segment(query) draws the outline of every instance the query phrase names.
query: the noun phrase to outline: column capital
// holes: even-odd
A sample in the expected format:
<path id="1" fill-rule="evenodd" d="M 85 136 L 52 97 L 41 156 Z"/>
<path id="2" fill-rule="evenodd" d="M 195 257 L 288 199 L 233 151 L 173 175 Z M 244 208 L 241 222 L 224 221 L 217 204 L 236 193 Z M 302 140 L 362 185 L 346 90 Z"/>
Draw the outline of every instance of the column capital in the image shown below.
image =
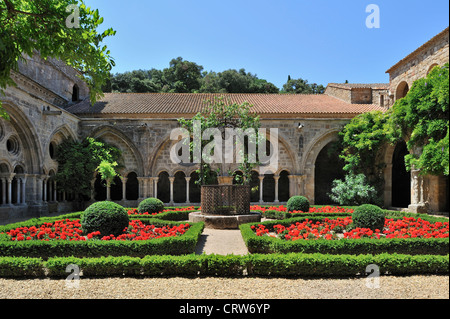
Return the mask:
<path id="1" fill-rule="evenodd" d="M 172 183 L 174 183 L 175 179 L 175 177 L 169 177 L 169 181 Z"/>

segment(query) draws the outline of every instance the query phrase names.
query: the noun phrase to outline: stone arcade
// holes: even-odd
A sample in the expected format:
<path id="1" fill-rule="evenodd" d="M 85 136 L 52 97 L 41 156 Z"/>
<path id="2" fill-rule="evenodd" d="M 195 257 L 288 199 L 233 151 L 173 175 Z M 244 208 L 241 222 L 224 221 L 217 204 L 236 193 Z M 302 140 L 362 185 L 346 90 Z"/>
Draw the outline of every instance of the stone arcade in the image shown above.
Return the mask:
<path id="1" fill-rule="evenodd" d="M 91 200 L 113 200 L 127 207 L 137 206 L 138 202 L 147 197 L 158 197 L 171 205 L 200 203 L 200 191 L 195 184 L 197 166 L 193 164 L 175 164 L 171 161 L 170 150 L 174 142 L 170 138 L 171 130 L 178 127 L 177 118 L 188 118 L 200 111 L 204 101 L 220 95 L 208 94 L 107 94 L 92 107 L 89 102 L 87 86 L 77 78 L 76 71 L 60 62 L 53 60 L 44 61 L 37 55 L 20 64 L 19 71 L 12 74 L 17 86 L 8 88 L 1 98 L 4 107 L 11 117 L 10 121 L 0 119 L 0 222 L 58 212 L 68 212 L 75 209 L 73 199 L 68 194 L 60 193 L 53 178 L 59 168 L 54 156 L 57 146 L 65 139 L 79 140 L 89 136 L 100 138 L 122 150 L 124 169 L 120 173 L 125 178 L 117 181 L 111 189 L 111 199 L 95 175 L 92 181 L 94 190 Z M 449 32 L 448 28 L 386 71 L 390 74 L 390 84 L 329 84 L 324 95 L 290 95 L 226 94 L 225 97 L 236 103 L 249 102 L 260 116 L 263 128 L 279 128 L 279 170 L 263 176 L 258 169 L 253 172 L 252 186 L 259 186 L 259 192 L 252 194 L 252 203 L 283 203 L 292 195 L 305 195 L 314 204 L 326 204 L 332 179 L 342 178 L 342 166 L 336 154 L 330 158 L 327 153 L 330 143 L 336 140 L 339 131 L 355 116 L 373 110 L 387 110 L 396 100 L 405 96 L 414 80 L 425 76 L 433 66 L 446 64 L 449 57 Z M 418 172 L 407 173 L 401 160 L 406 151 L 404 142 L 394 147 L 386 146 L 379 159 L 386 163 L 384 197 L 386 207 L 408 208 L 413 211 L 448 211 L 448 178 L 435 176 L 420 177 Z M 229 184 L 231 179 L 225 176 L 218 176 L 219 183 Z"/>

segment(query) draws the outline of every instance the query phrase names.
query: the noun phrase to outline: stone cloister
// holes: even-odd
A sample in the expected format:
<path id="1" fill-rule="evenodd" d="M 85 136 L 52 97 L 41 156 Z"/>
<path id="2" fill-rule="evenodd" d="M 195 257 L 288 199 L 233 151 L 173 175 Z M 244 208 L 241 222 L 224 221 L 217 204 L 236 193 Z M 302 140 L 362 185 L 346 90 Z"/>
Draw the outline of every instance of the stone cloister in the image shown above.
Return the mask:
<path id="1" fill-rule="evenodd" d="M 77 72 L 59 61 L 42 59 L 38 56 L 26 57 L 27 62 L 20 64 L 18 72 L 12 72 L 17 86 L 8 88 L 0 98 L 10 120 L 0 119 L 0 220 L 37 216 L 59 212 L 67 212 L 80 209 L 73 195 L 60 192 L 54 178 L 58 171 L 55 153 L 59 144 L 66 139 L 81 140 L 89 136 L 100 139 L 122 150 L 121 176 L 108 191 L 101 183 L 98 176 L 93 175 L 91 201 L 111 199 L 127 207 L 136 207 L 139 202 L 148 197 L 158 197 L 169 205 L 199 205 L 200 191 L 196 184 L 198 167 L 194 164 L 176 164 L 171 160 L 170 150 L 175 142 L 170 139 L 171 130 L 179 127 L 178 119 L 191 117 L 201 110 L 205 100 L 213 100 L 218 94 L 107 94 L 94 105 L 90 105 L 88 88 L 77 76 Z M 279 133 L 279 153 L 278 170 L 262 174 L 259 167 L 254 170 L 250 184 L 255 190 L 252 194 L 252 202 L 256 204 L 283 204 L 292 195 L 303 195 L 315 204 L 329 204 L 326 195 L 330 191 L 332 179 L 343 178 L 342 166 L 336 153 L 332 155 L 327 151 L 345 125 L 358 115 L 370 111 L 385 111 L 412 86 L 413 80 L 425 76 L 433 65 L 442 65 L 448 61 L 448 28 L 388 70 L 390 84 L 329 84 L 324 95 L 224 94 L 233 103 L 249 102 L 260 117 L 263 129 L 277 128 Z M 401 157 L 406 154 L 403 146 L 386 146 L 378 157 L 384 164 L 384 203 L 387 208 L 395 207 L 417 211 L 448 211 L 448 178 L 441 176 L 420 176 L 419 171 L 405 172 Z M 233 184 L 233 174 L 219 174 L 216 179 L 219 184 Z M 239 174 L 237 164 L 228 168 L 232 173 Z"/>

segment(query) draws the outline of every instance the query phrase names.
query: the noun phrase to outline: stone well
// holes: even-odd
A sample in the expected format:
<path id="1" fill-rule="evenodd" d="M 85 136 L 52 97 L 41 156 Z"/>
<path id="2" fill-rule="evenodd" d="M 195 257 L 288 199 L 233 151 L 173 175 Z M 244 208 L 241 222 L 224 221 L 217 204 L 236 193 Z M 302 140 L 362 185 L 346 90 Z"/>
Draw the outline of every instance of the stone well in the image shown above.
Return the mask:
<path id="1" fill-rule="evenodd" d="M 215 229 L 238 229 L 241 224 L 261 221 L 261 213 L 250 213 L 250 186 L 246 185 L 214 185 L 210 186 L 202 186 L 201 194 L 202 198 L 202 211 L 191 213 L 189 216 L 189 222 L 205 222 L 205 227 Z"/>

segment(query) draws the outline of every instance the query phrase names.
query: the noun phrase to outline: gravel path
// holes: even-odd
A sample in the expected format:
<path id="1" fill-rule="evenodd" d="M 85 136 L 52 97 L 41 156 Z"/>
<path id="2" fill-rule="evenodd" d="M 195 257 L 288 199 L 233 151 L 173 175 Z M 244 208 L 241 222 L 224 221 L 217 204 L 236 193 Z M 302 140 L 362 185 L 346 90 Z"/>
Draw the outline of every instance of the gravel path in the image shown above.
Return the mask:
<path id="1" fill-rule="evenodd" d="M 79 289 L 66 289 L 64 280 L 8 280 L 0 279 L 0 299 L 129 299 L 449 299 L 449 276 L 414 276 L 412 277 L 381 277 L 379 289 L 370 289 L 366 287 L 366 279 L 283 279 L 241 278 L 237 279 L 207 278 L 189 279 L 185 278 L 111 279 L 81 279 Z"/>
<path id="2" fill-rule="evenodd" d="M 237 255 L 246 255 L 249 253 L 241 234 L 240 230 L 219 230 L 209 229 L 205 228 L 196 248 L 196 254 L 200 255 L 204 253 L 209 254 L 228 255 L 232 254 Z"/>

